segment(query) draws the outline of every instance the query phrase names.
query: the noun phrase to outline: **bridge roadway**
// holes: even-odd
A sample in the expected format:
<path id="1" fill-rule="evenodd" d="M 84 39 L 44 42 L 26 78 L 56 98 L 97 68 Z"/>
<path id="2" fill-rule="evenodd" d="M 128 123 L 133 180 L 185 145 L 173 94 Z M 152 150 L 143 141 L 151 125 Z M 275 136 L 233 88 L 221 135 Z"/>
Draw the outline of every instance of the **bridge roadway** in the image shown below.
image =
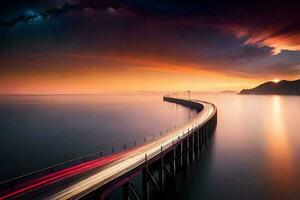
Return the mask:
<path id="1" fill-rule="evenodd" d="M 187 136 L 191 131 L 191 129 L 201 126 L 212 117 L 216 112 L 216 107 L 211 103 L 195 100 L 189 100 L 189 103 L 203 104 L 203 108 L 191 121 L 179 128 L 165 134 L 153 141 L 137 147 L 129 149 L 101 158 L 83 163 L 45 176 L 31 181 L 22 187 L 8 193 L 1 197 L 0 200 L 5 199 L 74 199 L 78 199 L 115 179 L 132 170 L 145 162 L 146 158 L 149 159 L 158 155 L 162 150 L 166 149 L 176 142 Z M 188 99 L 183 101 L 188 102 Z"/>

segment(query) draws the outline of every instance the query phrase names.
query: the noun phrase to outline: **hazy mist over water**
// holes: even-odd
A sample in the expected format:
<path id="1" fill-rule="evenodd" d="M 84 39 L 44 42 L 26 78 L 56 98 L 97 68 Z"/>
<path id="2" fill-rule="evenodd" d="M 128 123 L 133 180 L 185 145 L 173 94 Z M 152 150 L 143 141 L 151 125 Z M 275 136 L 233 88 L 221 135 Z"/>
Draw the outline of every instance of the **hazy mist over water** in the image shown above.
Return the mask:
<path id="1" fill-rule="evenodd" d="M 104 148 L 129 142 L 157 133 L 164 129 L 170 128 L 177 124 L 183 124 L 196 113 L 184 107 L 162 101 L 162 94 L 144 94 L 114 95 L 59 95 L 27 96 L 2 96 L 0 102 L 0 128 L 1 152 L 3 161 L 0 167 L 0 177 L 8 177 L 86 154 L 94 152 Z M 178 199 L 224 199 L 228 198 L 239 199 L 296 199 L 300 198 L 300 137 L 299 133 L 300 105 L 300 97 L 292 96 L 247 96 L 224 94 L 195 94 L 191 93 L 191 98 L 204 100 L 214 103 L 218 109 L 218 125 L 210 147 L 201 156 L 194 165 L 190 166 L 185 177 L 178 180 L 178 187 L 172 192 Z M 177 97 L 187 97 L 186 94 Z"/>

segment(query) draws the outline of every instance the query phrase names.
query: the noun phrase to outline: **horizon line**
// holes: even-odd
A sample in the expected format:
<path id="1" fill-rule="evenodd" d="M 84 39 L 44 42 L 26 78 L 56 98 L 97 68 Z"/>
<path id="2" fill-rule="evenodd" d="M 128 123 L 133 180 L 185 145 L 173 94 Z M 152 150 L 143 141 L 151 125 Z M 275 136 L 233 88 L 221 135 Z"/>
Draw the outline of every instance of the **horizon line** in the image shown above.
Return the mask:
<path id="1" fill-rule="evenodd" d="M 165 93 L 163 92 L 170 93 L 185 93 L 189 90 L 171 91 L 164 91 L 146 90 L 139 90 L 135 91 L 108 91 L 93 93 L 50 93 L 52 92 L 48 93 L 0 93 L 0 95 L 96 95 L 113 93 L 117 94 L 118 93 Z M 230 90 L 210 91 L 196 91 L 190 90 L 188 91 L 199 93 L 218 93 L 222 92 L 227 91 L 237 92 L 238 91 Z"/>

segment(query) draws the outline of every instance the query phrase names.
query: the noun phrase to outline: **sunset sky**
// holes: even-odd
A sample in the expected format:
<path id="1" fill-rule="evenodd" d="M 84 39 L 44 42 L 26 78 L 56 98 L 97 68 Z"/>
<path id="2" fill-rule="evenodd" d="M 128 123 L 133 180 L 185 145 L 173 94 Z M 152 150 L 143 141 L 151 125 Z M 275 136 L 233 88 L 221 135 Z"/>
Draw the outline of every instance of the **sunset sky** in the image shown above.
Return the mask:
<path id="1" fill-rule="evenodd" d="M 91 0 L 32 0 L 25 3 L 21 1 L 0 1 L 0 93 L 96 93 L 108 91 L 135 91 L 139 90 L 156 91 L 207 91 L 238 90 L 255 86 L 265 81 L 276 79 L 300 79 L 300 14 L 298 1 L 244 1 L 192 0 L 188 1 L 170 0 L 105 0 L 101 1 Z"/>

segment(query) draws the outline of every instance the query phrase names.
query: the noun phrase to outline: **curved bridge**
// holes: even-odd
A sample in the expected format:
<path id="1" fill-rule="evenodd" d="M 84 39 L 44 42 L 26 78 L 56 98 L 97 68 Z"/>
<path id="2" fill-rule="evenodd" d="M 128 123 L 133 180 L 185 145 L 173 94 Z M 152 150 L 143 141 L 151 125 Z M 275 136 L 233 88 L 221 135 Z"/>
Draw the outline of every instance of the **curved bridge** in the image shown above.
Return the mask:
<path id="1" fill-rule="evenodd" d="M 192 160 L 203 151 L 208 140 L 214 131 L 217 121 L 217 109 L 213 104 L 202 101 L 180 99 L 164 96 L 164 101 L 180 104 L 197 110 L 198 114 L 190 122 L 179 128 L 162 135 L 155 140 L 133 148 L 128 148 L 121 152 L 89 161 L 48 174 L 44 176 L 15 185 L 8 182 L 4 184 L 5 186 L 0 199 L 72 199 L 91 198 L 104 199 L 115 189 L 123 185 L 123 195 L 124 199 L 150 199 L 153 195 L 162 193 L 166 185 L 165 182 L 175 176 L 178 171 L 185 168 L 189 163 Z M 139 174 L 142 174 L 142 192 L 137 192 L 130 180 Z M 154 174 L 156 170 L 158 177 Z"/>

